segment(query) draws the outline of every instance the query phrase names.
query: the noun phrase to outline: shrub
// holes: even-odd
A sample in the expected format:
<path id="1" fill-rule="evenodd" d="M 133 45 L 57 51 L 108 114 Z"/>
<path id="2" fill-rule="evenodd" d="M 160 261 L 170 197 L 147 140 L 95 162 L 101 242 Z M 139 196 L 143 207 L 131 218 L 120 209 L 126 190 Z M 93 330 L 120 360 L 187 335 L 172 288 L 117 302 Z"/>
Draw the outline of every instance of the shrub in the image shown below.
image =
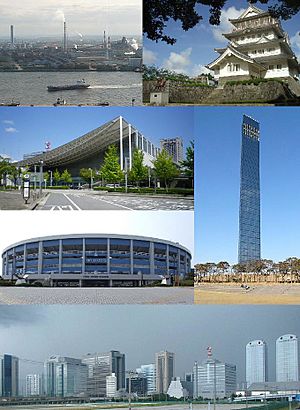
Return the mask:
<path id="1" fill-rule="evenodd" d="M 244 80 L 240 80 L 230 81 L 226 82 L 225 86 L 228 85 L 230 86 L 235 85 L 241 85 L 239 84 L 246 85 L 258 85 L 261 83 L 272 82 L 277 81 L 275 82 L 283 83 L 283 80 L 279 79 L 266 79 L 258 78 L 254 78 L 252 79 Z"/>
<path id="2" fill-rule="evenodd" d="M 145 188 L 134 188 L 130 187 L 127 192 L 129 193 L 142 194 L 148 194 L 152 195 L 156 194 L 177 195 L 190 196 L 194 195 L 194 190 L 189 188 L 170 188 L 167 193 L 166 188 L 156 188 L 158 189 L 143 187 Z M 112 192 L 125 193 L 125 187 L 118 187 L 114 189 L 113 187 L 94 187 L 95 192 L 96 191 L 103 191 Z"/>
<path id="3" fill-rule="evenodd" d="M 60 185 L 56 186 L 48 186 L 47 189 L 70 189 L 70 187 L 66 185 Z"/>

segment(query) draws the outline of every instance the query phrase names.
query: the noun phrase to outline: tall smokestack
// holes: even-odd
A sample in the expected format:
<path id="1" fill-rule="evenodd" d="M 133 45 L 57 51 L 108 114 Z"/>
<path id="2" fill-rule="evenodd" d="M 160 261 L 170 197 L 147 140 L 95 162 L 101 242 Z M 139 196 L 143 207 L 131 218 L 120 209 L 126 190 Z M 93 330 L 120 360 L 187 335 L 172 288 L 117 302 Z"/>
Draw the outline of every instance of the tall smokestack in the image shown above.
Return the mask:
<path id="1" fill-rule="evenodd" d="M 10 33 L 11 45 L 14 46 L 14 27 L 12 24 L 10 27 Z"/>
<path id="2" fill-rule="evenodd" d="M 64 33 L 63 48 L 64 52 L 67 52 L 67 34 L 66 29 L 67 31 L 66 26 L 66 21 L 64 21 L 63 29 Z"/>
<path id="3" fill-rule="evenodd" d="M 107 46 L 106 41 L 106 31 L 104 30 L 103 42 L 103 46 L 105 50 Z"/>

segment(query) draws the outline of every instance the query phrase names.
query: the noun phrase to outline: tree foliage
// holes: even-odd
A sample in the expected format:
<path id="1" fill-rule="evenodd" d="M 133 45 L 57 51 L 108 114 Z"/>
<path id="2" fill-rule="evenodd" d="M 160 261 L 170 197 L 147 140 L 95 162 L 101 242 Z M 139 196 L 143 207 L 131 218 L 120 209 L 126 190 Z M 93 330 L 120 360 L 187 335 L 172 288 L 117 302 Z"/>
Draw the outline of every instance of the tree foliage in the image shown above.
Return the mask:
<path id="1" fill-rule="evenodd" d="M 190 146 L 187 147 L 186 152 L 186 159 L 181 162 L 180 165 L 182 170 L 187 176 L 194 177 L 194 141 L 190 141 Z"/>
<path id="2" fill-rule="evenodd" d="M 61 179 L 63 182 L 67 184 L 72 183 L 72 177 L 70 173 L 66 168 L 62 173 L 61 175 Z"/>
<path id="3" fill-rule="evenodd" d="M 175 164 L 174 163 L 172 157 L 168 154 L 166 150 L 163 149 L 158 155 L 156 159 L 156 160 L 153 161 L 154 168 L 154 172 L 156 177 L 164 182 L 167 192 L 169 186 L 169 182 L 179 175 L 179 171 Z"/>
<path id="4" fill-rule="evenodd" d="M 61 179 L 61 175 L 59 171 L 58 170 L 57 168 L 53 173 L 53 179 L 56 185 L 58 185 Z"/>
<path id="5" fill-rule="evenodd" d="M 177 40 L 165 33 L 167 22 L 171 19 L 177 22 L 180 22 L 183 30 L 186 31 L 196 26 L 203 18 L 200 13 L 200 6 L 204 6 L 209 7 L 209 14 L 210 12 L 209 23 L 212 25 L 219 25 L 221 13 L 228 0 L 144 0 L 143 13 L 143 29 L 144 33 L 150 40 L 166 42 L 168 44 L 174 44 Z M 269 7 L 269 11 L 276 17 L 287 20 L 300 11 L 300 7 L 299 0 L 276 0 L 274 4 Z M 251 0 L 250 2 L 254 4 L 256 3 L 267 4 L 271 2 L 270 0 Z"/>
<path id="6" fill-rule="evenodd" d="M 80 176 L 85 182 L 89 183 L 91 182 L 91 178 L 92 176 L 93 180 L 97 177 L 97 173 L 96 170 L 89 168 L 81 168 L 80 171 Z"/>
<path id="7" fill-rule="evenodd" d="M 9 159 L 0 156 L 0 181 L 2 178 L 5 186 L 6 186 L 7 181 L 7 177 L 9 176 L 13 179 L 15 180 L 19 173 L 19 170 L 12 164 L 11 163 Z"/>
<path id="8" fill-rule="evenodd" d="M 119 155 L 117 151 L 117 149 L 115 145 L 110 145 L 105 152 L 103 164 L 100 170 L 101 177 L 107 182 L 115 184 L 123 180 L 124 179 L 124 175 L 121 169 L 119 161 L 120 161 Z"/>
<path id="9" fill-rule="evenodd" d="M 142 151 L 138 149 L 135 149 L 133 153 L 132 164 L 132 168 L 129 172 L 129 177 L 130 181 L 134 182 L 139 186 L 141 181 L 143 181 L 147 179 L 148 175 L 148 167 L 144 165 L 143 160 L 144 162 L 144 155 Z"/>

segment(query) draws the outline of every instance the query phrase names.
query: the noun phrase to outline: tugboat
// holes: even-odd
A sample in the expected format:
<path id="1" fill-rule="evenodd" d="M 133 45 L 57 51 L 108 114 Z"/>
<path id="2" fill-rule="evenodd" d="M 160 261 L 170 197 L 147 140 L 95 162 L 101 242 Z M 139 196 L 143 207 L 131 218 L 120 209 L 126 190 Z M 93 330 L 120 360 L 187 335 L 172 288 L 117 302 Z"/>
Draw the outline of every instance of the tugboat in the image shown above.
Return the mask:
<path id="1" fill-rule="evenodd" d="M 86 89 L 90 87 L 90 84 L 87 84 L 83 78 L 82 80 L 78 80 L 76 84 L 69 85 L 55 86 L 49 85 L 51 86 L 47 86 L 48 91 L 58 91 L 69 90 L 82 89 Z"/>

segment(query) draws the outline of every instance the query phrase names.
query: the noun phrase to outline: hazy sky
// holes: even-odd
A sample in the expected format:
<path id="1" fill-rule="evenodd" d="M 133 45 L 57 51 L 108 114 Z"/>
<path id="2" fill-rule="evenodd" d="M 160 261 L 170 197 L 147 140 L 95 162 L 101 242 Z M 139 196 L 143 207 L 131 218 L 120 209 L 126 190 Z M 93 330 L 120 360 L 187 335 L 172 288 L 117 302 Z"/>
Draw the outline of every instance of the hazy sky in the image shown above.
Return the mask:
<path id="1" fill-rule="evenodd" d="M 299 307 L 293 306 L 143 306 L 44 306 L 0 306 L 0 354 L 11 353 L 23 359 L 31 359 L 42 362 L 52 354 L 67 355 L 80 358 L 84 353 L 103 352 L 114 349 L 126 353 L 126 369 L 134 369 L 142 364 L 153 363 L 155 352 L 165 349 L 175 353 L 176 357 L 175 361 L 176 375 L 181 376 L 185 372 L 189 372 L 196 360 L 200 362 L 206 359 L 206 347 L 211 346 L 213 350 L 213 356 L 221 360 L 237 365 L 238 381 L 245 381 L 245 345 L 251 340 L 260 338 L 266 341 L 268 350 L 269 381 L 275 378 L 275 340 L 283 334 L 290 333 L 300 336 Z M 22 360 L 21 365 L 24 369 L 25 364 Z"/>
<path id="2" fill-rule="evenodd" d="M 103 35 L 103 30 L 105 30 L 110 34 L 124 35 L 128 34 L 141 35 L 141 10 L 142 0 L 38 0 L 15 0 L 13 4 L 8 0 L 0 0 L 0 36 L 9 38 L 9 28 L 12 23 L 15 27 L 15 34 L 16 38 L 24 36 L 39 35 L 45 36 L 52 35 L 60 36 L 62 32 L 63 19 L 66 19 L 69 35 L 72 36 L 79 32 L 84 36 L 89 35 Z"/>
<path id="3" fill-rule="evenodd" d="M 5 232 L 5 235 L 0 235 L 0 254 L 2 254 L 3 249 L 16 242 L 23 240 L 41 236 L 65 234 L 86 233 L 106 233 L 133 234 L 158 238 L 178 242 L 193 252 L 194 231 L 193 226 L 193 211 L 128 211 L 103 211 L 73 212 L 67 213 L 38 211 L 34 212 L 26 211 L 4 211 L 0 212 L 0 220 L 1 232 Z"/>
<path id="4" fill-rule="evenodd" d="M 17 111 L 4 107 L 0 107 L 0 155 L 9 155 L 13 160 L 22 159 L 24 154 L 44 150 L 46 141 L 50 141 L 52 149 L 57 147 L 78 137 L 121 115 L 153 143 L 160 147 L 160 139 L 180 136 L 183 140 L 185 153 L 186 148 L 194 137 L 193 118 L 193 108 L 189 107 L 60 107 L 19 107 Z"/>

